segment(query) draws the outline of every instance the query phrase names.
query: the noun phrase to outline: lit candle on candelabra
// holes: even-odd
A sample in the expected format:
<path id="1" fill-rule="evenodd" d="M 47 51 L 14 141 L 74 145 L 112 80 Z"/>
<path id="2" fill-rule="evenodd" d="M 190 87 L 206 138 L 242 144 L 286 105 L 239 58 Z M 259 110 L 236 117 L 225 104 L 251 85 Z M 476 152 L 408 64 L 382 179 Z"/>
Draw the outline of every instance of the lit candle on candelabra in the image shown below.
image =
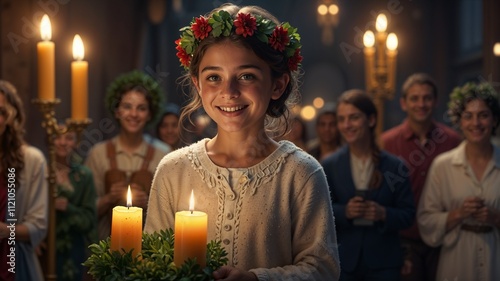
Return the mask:
<path id="1" fill-rule="evenodd" d="M 49 17 L 45 14 L 42 18 L 40 28 L 41 37 L 42 41 L 37 44 L 38 72 L 38 95 L 39 99 L 44 100 L 55 100 L 55 47 L 54 42 L 50 41 L 52 36 L 51 25 Z"/>
<path id="2" fill-rule="evenodd" d="M 370 30 L 369 30 L 367 31 L 366 31 L 363 37 L 363 41 L 365 48 L 364 47 L 365 62 L 366 66 L 365 67 L 365 75 L 366 83 L 367 87 L 373 84 L 373 77 L 374 79 L 373 72 L 374 61 L 375 51 L 374 47 L 375 43 L 375 37 L 374 33 Z"/>
<path id="3" fill-rule="evenodd" d="M 397 37 L 395 33 L 390 33 L 387 38 L 386 47 L 387 45 L 387 73 L 396 73 L 396 59 L 397 53 L 398 41 Z M 387 83 L 390 87 L 394 88 L 395 86 L 395 75 L 388 75 L 388 79 Z"/>
<path id="4" fill-rule="evenodd" d="M 378 52 L 378 56 L 377 60 L 378 64 L 378 67 L 384 68 L 385 66 L 385 55 L 382 51 L 385 47 L 387 36 L 386 30 L 387 28 L 387 17 L 383 14 L 379 14 L 377 17 L 375 26 L 377 31 L 376 36 L 376 40 Z"/>
<path id="5" fill-rule="evenodd" d="M 132 251 L 132 258 L 141 253 L 142 247 L 142 208 L 138 207 L 132 207 L 132 200 L 131 191 L 129 185 L 127 195 L 127 207 L 123 206 L 117 206 L 113 208 L 111 234 L 111 242 L 110 249 L 113 251 L 121 251 L 122 249 L 126 252 Z"/>
<path id="6" fill-rule="evenodd" d="M 180 211 L 175 214 L 175 230 L 174 253 L 174 263 L 179 267 L 187 260 L 196 258 L 197 263 L 201 266 L 205 268 L 206 260 L 207 228 L 207 222 L 208 218 L 206 213 L 198 211 L 194 211 L 194 194 L 192 190 L 190 200 L 189 211 Z"/>
<path id="7" fill-rule="evenodd" d="M 87 118 L 88 108 L 88 104 L 87 100 L 88 94 L 88 65 L 87 61 L 84 61 L 84 46 L 81 38 L 78 34 L 74 36 L 73 45 L 73 56 L 75 60 L 71 63 L 72 91 L 72 119 L 77 120 L 84 120 Z"/>

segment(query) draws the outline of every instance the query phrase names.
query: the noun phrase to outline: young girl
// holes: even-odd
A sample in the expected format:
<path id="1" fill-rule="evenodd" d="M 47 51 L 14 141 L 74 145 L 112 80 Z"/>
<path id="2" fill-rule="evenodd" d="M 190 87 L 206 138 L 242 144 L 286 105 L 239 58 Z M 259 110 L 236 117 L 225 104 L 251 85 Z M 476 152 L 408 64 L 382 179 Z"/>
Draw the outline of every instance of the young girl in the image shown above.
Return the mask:
<path id="1" fill-rule="evenodd" d="M 337 107 L 337 120 L 338 128 L 347 145 L 342 147 L 322 162 L 331 190 L 332 201 L 338 224 L 338 230 L 342 268 L 341 280 L 399 280 L 403 257 L 398 235 L 398 231 L 411 225 L 415 216 L 415 209 L 408 176 L 408 171 L 403 162 L 394 156 L 379 149 L 376 143 L 374 130 L 376 126 L 377 113 L 375 105 L 369 96 L 361 90 L 351 90 L 344 93 L 339 99 Z"/>
<path id="2" fill-rule="evenodd" d="M 177 47 L 182 64 L 189 69 L 189 78 L 194 88 L 192 99 L 185 112 L 193 112 L 201 106 L 218 125 L 217 135 L 168 154 L 159 165 L 152 186 L 145 232 L 152 232 L 174 227 L 174 216 L 177 211 L 187 210 L 192 189 L 196 200 L 195 209 L 208 213 L 208 240 L 220 240 L 228 253 L 229 263 L 213 273 L 215 280 L 337 280 L 340 272 L 334 221 L 325 175 L 317 161 L 288 141 L 275 142 L 267 133 L 278 125 L 277 121 L 288 116 L 287 102 L 297 94 L 296 70 L 301 59 L 299 37 L 295 29 L 287 24 L 282 25 L 266 11 L 258 7 L 239 7 L 228 3 L 213 11 L 205 17 L 196 18 L 190 27 L 185 28 Z"/>

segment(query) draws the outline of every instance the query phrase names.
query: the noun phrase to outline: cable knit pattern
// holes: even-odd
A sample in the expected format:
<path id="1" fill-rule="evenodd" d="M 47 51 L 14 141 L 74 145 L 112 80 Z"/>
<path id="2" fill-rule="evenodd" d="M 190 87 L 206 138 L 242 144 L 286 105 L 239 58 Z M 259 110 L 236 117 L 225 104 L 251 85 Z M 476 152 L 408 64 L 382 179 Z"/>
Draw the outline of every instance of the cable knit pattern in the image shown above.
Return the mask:
<path id="1" fill-rule="evenodd" d="M 228 265 L 253 272 L 261 280 L 337 280 L 340 271 L 334 221 L 326 178 L 320 165 L 315 159 L 287 141 L 281 141 L 278 148 L 266 158 L 254 166 L 242 169 L 234 169 L 217 166 L 207 157 L 206 139 L 187 147 L 179 149 L 165 156 L 158 167 L 152 185 L 145 232 L 152 232 L 174 227 L 175 212 L 187 209 L 191 189 L 195 195 L 195 209 L 208 213 L 208 240 L 220 240 L 227 251 L 229 260 Z"/>

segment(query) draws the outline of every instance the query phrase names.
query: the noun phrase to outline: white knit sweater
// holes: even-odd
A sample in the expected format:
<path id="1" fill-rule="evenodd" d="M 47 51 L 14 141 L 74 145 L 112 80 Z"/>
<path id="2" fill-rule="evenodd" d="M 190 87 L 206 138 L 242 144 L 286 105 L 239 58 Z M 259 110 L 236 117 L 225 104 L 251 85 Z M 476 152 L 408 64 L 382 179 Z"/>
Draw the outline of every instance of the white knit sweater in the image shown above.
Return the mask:
<path id="1" fill-rule="evenodd" d="M 314 158 L 287 141 L 280 142 L 279 148 L 258 164 L 249 168 L 239 169 L 226 168 L 215 165 L 206 154 L 206 139 L 192 145 L 175 151 L 165 156 L 157 168 L 150 195 L 145 231 L 152 232 L 174 227 L 175 212 L 188 209 L 190 193 L 194 190 L 196 202 L 195 209 L 208 213 L 208 240 L 220 240 L 228 253 L 229 265 L 245 270 L 250 270 L 261 280 L 338 280 L 340 269 L 334 220 L 327 183 L 322 167 Z"/>

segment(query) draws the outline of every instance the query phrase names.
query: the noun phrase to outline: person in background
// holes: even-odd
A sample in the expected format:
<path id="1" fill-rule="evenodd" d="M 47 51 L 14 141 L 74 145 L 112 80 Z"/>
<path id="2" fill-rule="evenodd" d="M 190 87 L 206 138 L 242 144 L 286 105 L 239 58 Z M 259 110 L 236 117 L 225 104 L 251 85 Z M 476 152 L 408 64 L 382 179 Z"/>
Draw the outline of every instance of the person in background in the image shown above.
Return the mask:
<path id="1" fill-rule="evenodd" d="M 88 256 L 87 249 L 88 245 L 97 242 L 97 230 L 96 232 L 97 219 L 95 202 L 96 198 L 96 193 L 92 174 L 89 168 L 79 163 L 82 160 L 74 153 L 77 143 L 77 136 L 75 132 L 68 132 L 55 138 L 54 143 L 56 158 L 56 168 L 57 198 L 55 199 L 56 219 L 57 223 L 56 232 L 57 279 L 70 281 L 75 280 L 82 280 L 84 276 L 84 268 L 82 264 Z"/>
<path id="2" fill-rule="evenodd" d="M 168 104 L 165 108 L 164 112 L 160 117 L 156 127 L 156 134 L 157 138 L 170 146 L 174 150 L 184 146 L 181 136 L 181 127 L 179 123 L 180 117 L 180 111 L 177 105 L 172 104 Z"/>
<path id="3" fill-rule="evenodd" d="M 23 105 L 15 87 L 8 81 L 0 80 L 0 214 L 0 280 L 38 281 L 44 279 L 43 274 L 35 250 L 46 236 L 48 225 L 48 197 L 47 166 L 46 161 L 41 151 L 25 143 L 24 138 L 24 126 L 25 118 Z M 12 264 L 9 256 L 15 256 L 14 264 Z M 15 252 L 11 251 L 15 246 Z M 10 239 L 14 236 L 15 240 Z"/>
<path id="4" fill-rule="evenodd" d="M 133 196 L 132 205 L 144 208 L 146 214 L 149 192 L 154 173 L 159 162 L 168 151 L 155 146 L 147 142 L 144 137 L 144 130 L 147 124 L 153 123 L 160 109 L 161 93 L 159 84 L 145 73 L 138 71 L 133 71 L 119 76 L 112 83 L 107 90 L 106 103 L 108 109 L 121 126 L 118 135 L 109 140 L 98 143 L 91 149 L 85 163 L 91 169 L 94 179 L 97 196 L 97 208 L 99 240 L 103 240 L 110 236 L 112 208 L 118 205 L 126 206 L 126 199 L 127 187 L 130 186 Z"/>
<path id="5" fill-rule="evenodd" d="M 402 160 L 391 154 L 379 149 L 375 139 L 375 130 L 377 118 L 377 113 L 375 105 L 370 97 L 364 91 L 355 89 L 344 92 L 339 99 L 337 106 L 337 122 L 339 130 L 346 144 L 322 162 L 327 178 L 330 187 L 334 213 L 336 218 L 340 257 L 342 269 L 340 280 L 399 280 L 401 268 L 403 264 L 403 255 L 400 243 L 398 231 L 412 225 L 416 212 L 411 190 L 408 174 L 399 174 L 400 171 L 407 173 L 407 168 Z"/>
<path id="6" fill-rule="evenodd" d="M 437 87 L 434 81 L 427 73 L 415 73 L 408 77 L 402 88 L 402 96 L 400 100 L 400 106 L 407 114 L 407 118 L 399 125 L 381 134 L 381 141 L 385 150 L 404 159 L 409 169 L 412 190 L 416 207 L 418 205 L 430 165 L 436 156 L 457 146 L 461 140 L 460 135 L 454 130 L 441 123 L 437 122 L 433 119 L 433 112 L 437 105 L 438 95 Z M 400 232 L 403 247 L 405 251 L 405 265 L 402 271 L 402 280 L 409 281 L 431 281 L 435 278 L 439 256 L 439 248 L 430 247 L 422 241 L 417 224 L 416 219 L 412 226 Z"/>
<path id="7" fill-rule="evenodd" d="M 292 120 L 290 131 L 285 135 L 281 138 L 284 140 L 287 140 L 293 143 L 300 148 L 304 150 L 306 150 L 306 144 L 308 140 L 307 134 L 307 130 L 305 122 L 298 116 L 295 116 Z"/>
<path id="8" fill-rule="evenodd" d="M 341 145 L 341 137 L 337 127 L 336 113 L 334 109 L 322 111 L 318 116 L 316 121 L 316 125 L 317 143 L 312 147 L 307 152 L 320 161 L 337 150 Z"/>
<path id="9" fill-rule="evenodd" d="M 500 111 L 499 96 L 488 82 L 477 84 L 471 82 L 456 88 L 451 93 L 448 112 L 454 125 L 459 127 L 465 139 L 459 146 L 436 157 L 431 166 L 419 205 L 417 214 L 418 224 L 423 240 L 432 247 L 441 247 L 436 280 L 470 280 L 485 281 L 500 280 L 500 148 L 491 144 L 491 139 L 500 121 Z"/>
<path id="10" fill-rule="evenodd" d="M 287 127 L 289 108 L 299 95 L 298 84 L 299 64 L 301 60 L 299 36 L 296 29 L 287 24 L 282 24 L 266 10 L 256 6 L 241 7 L 231 4 L 225 4 L 206 15 L 194 19 L 177 42 L 177 54 L 188 71 L 184 81 L 191 83 L 191 99 L 182 114 L 184 118 L 202 107 L 217 125 L 217 135 L 172 152 L 165 156 L 156 172 L 151 192 L 145 232 L 150 233 L 174 227 L 175 211 L 188 209 L 188 199 L 193 191 L 196 203 L 196 209 L 208 213 L 208 241 L 220 240 L 227 253 L 228 263 L 212 273 L 215 280 L 261 281 L 266 280 L 337 280 L 340 272 L 334 220 L 325 176 L 322 168 L 316 160 L 289 141 L 275 142 L 272 134 Z M 220 33 L 220 20 L 224 21 L 225 32 Z"/>

